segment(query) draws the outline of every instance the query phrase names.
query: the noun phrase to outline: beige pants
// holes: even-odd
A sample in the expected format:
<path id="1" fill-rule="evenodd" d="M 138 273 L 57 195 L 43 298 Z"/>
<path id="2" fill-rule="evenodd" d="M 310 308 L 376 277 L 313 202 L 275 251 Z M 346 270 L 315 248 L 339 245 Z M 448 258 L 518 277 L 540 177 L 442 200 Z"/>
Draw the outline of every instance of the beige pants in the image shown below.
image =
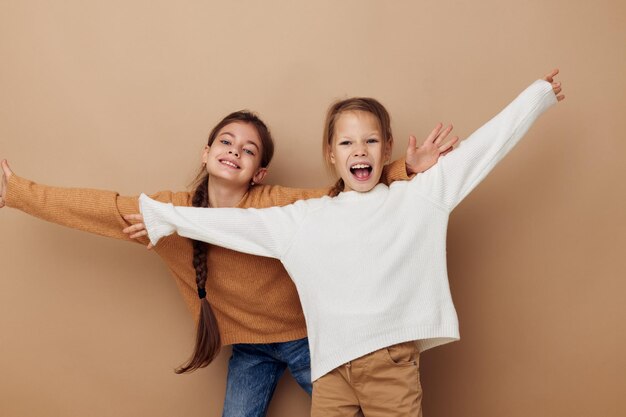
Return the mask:
<path id="1" fill-rule="evenodd" d="M 359 416 L 372 417 L 405 416 L 422 417 L 421 404 L 422 392 L 419 376 L 419 352 L 414 342 L 406 342 L 375 351 L 336 368 L 313 383 L 312 406 L 311 417 L 355 417 Z"/>

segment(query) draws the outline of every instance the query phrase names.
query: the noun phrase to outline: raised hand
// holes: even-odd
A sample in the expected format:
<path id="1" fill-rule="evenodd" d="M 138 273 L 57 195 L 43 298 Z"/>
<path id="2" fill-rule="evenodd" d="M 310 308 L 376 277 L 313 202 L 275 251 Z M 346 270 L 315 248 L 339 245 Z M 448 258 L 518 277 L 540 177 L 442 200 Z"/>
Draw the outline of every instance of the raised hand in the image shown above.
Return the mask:
<path id="1" fill-rule="evenodd" d="M 556 96 L 556 97 L 559 102 L 563 100 L 564 100 L 565 96 L 562 94 L 560 94 L 562 90 L 561 84 L 560 82 L 556 82 L 555 83 L 554 78 L 558 73 L 559 75 L 559 69 L 555 69 L 550 72 L 550 73 L 543 77 L 544 80 L 551 83 L 552 85 L 553 91 Z"/>
<path id="2" fill-rule="evenodd" d="M 0 209 L 6 205 L 6 194 L 8 186 L 8 181 L 13 174 L 13 173 L 8 164 L 7 160 L 2 160 L 1 165 L 3 173 L 2 179 L 0 183 Z"/>
<path id="3" fill-rule="evenodd" d="M 128 215 L 123 215 L 124 219 L 131 223 L 135 223 L 130 226 L 123 229 L 123 232 L 129 235 L 129 238 L 134 239 L 138 239 L 148 235 L 145 225 L 143 222 L 143 216 L 140 214 L 130 214 Z M 147 246 L 148 251 L 154 247 L 150 242 Z"/>
<path id="4" fill-rule="evenodd" d="M 409 144 L 406 153 L 406 166 L 408 174 L 415 174 L 423 172 L 435 165 L 440 157 L 448 153 L 453 150 L 453 146 L 458 142 L 459 138 L 455 136 L 447 141 L 446 139 L 453 128 L 452 124 L 443 130 L 443 124 L 439 123 L 433 130 L 421 146 L 416 147 L 416 136 L 409 136 Z"/>

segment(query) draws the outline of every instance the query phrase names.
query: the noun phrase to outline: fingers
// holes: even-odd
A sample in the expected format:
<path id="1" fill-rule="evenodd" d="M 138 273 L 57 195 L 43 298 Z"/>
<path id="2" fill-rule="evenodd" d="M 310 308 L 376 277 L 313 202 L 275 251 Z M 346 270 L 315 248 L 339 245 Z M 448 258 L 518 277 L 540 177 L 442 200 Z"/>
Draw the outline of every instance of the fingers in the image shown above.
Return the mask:
<path id="1" fill-rule="evenodd" d="M 5 201 L 6 197 L 6 192 L 8 184 L 8 177 L 5 172 L 0 181 L 0 208 L 2 208 L 6 205 Z M 3 160 L 2 162 L 3 168 L 6 163 L 6 160 Z"/>
<path id="2" fill-rule="evenodd" d="M 130 222 L 143 222 L 143 218 L 142 214 L 138 214 L 140 213 L 136 214 L 128 214 L 123 216 L 124 219 Z"/>
<path id="3" fill-rule="evenodd" d="M 438 123 L 428 136 L 424 143 L 431 143 L 438 144 L 442 142 L 446 138 L 453 128 L 452 124 L 447 127 L 448 128 L 443 129 L 443 123 Z"/>
<path id="4" fill-rule="evenodd" d="M 428 143 L 428 142 L 432 143 L 436 140 L 440 133 L 443 126 L 443 124 L 442 123 L 438 123 L 434 129 L 431 132 L 427 138 L 425 142 Z"/>
<path id="5" fill-rule="evenodd" d="M 554 82 L 554 78 L 558 73 L 559 75 L 559 69 L 555 67 L 549 74 L 545 75 L 543 79 L 551 83 L 555 96 L 556 94 L 557 101 L 562 101 L 566 97 L 562 94 L 560 94 L 562 90 L 560 82 Z"/>
<path id="6" fill-rule="evenodd" d="M 445 139 L 452 130 L 453 129 L 453 125 L 451 123 L 449 126 L 442 131 L 433 143 L 437 145 L 438 145 L 445 140 Z"/>
<path id="7" fill-rule="evenodd" d="M 149 236 L 145 226 L 143 222 L 143 216 L 140 214 L 129 214 L 122 217 L 129 222 L 139 222 L 125 228 L 123 230 L 124 233 L 128 234 L 130 239 L 136 239 Z M 150 250 L 154 247 L 151 243 L 147 245 L 147 249 Z"/>
<path id="8" fill-rule="evenodd" d="M 148 232 L 145 228 L 141 229 L 135 229 L 131 230 L 132 227 L 136 226 L 138 225 L 136 225 L 130 227 L 123 230 L 124 233 L 129 234 L 129 238 L 133 239 L 137 239 L 146 236 L 148 236 Z"/>
<path id="9" fill-rule="evenodd" d="M 549 74 L 545 75 L 543 79 L 551 83 L 553 82 L 553 78 L 559 73 L 559 69 L 558 68 L 554 68 Z"/>
<path id="10" fill-rule="evenodd" d="M 131 236 L 131 238 L 135 237 L 132 234 L 141 231 L 145 231 L 146 229 L 144 224 L 142 223 L 139 223 L 132 225 L 123 229 L 123 232 L 127 234 L 131 234 L 130 238 Z"/>
<path id="11" fill-rule="evenodd" d="M 460 137 L 456 136 L 454 137 L 444 144 L 438 147 L 439 152 L 443 155 L 447 154 L 459 141 L 459 138 Z"/>
<path id="12" fill-rule="evenodd" d="M 1 163 L 1 165 L 4 175 L 5 176 L 7 180 L 13 175 L 13 173 L 9 166 L 8 161 L 5 159 L 3 159 Z"/>
<path id="13" fill-rule="evenodd" d="M 553 82 L 552 85 L 554 94 L 556 95 L 557 101 L 561 101 L 564 100 L 565 96 L 562 94 L 560 94 L 562 91 L 561 83 L 559 82 Z"/>
<path id="14" fill-rule="evenodd" d="M 415 136 L 411 135 L 409 137 L 407 152 L 408 153 L 414 150 L 417 146 L 417 140 Z"/>
<path id="15" fill-rule="evenodd" d="M 148 236 L 148 234 L 146 230 L 143 230 L 136 233 L 130 235 L 129 237 L 133 239 L 137 239 L 146 236 Z"/>

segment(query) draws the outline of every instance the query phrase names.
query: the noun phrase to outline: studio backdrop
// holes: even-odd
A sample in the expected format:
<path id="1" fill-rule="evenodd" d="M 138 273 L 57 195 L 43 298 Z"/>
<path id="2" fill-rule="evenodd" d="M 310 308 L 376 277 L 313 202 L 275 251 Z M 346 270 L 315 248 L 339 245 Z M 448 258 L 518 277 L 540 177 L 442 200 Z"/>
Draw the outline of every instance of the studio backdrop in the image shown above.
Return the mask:
<path id="1" fill-rule="evenodd" d="M 65 1 L 3 0 L 0 4 L 0 158 L 7 158 L 17 175 L 43 184 L 113 190 L 125 195 L 187 189 L 200 166 L 200 156 L 210 129 L 225 115 L 240 108 L 254 110 L 270 125 L 277 147 L 266 183 L 319 188 L 335 181 L 324 169 L 321 146 L 324 113 L 333 100 L 357 95 L 376 97 L 390 110 L 395 139 L 394 158 L 403 156 L 410 133 L 422 141 L 438 122 L 452 123 L 462 139 L 484 123 L 533 81 L 558 66 L 566 100 L 543 115 L 517 147 L 451 215 L 447 247 L 450 286 L 460 321 L 461 341 L 426 352 L 421 359 L 424 413 L 429 417 L 622 416 L 624 408 L 626 253 L 625 186 L 626 5 L 620 0 L 578 1 L 354 1 Z M 0 209 L 0 415 L 10 417 L 221 416 L 229 346 L 210 367 L 182 377 L 172 371 L 192 353 L 195 324 L 163 262 L 140 245 L 109 239 L 47 223 L 10 208 Z M 311 401 L 288 375 L 280 383 L 269 412 L 270 417 L 306 417 Z"/>

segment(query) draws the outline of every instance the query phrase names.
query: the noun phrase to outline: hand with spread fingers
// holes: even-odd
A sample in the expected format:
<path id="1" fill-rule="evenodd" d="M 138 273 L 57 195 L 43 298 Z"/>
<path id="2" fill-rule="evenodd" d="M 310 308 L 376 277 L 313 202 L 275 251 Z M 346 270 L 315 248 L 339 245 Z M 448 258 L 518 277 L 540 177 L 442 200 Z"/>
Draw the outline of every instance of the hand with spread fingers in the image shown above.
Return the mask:
<path id="1" fill-rule="evenodd" d="M 439 123 L 432 131 L 420 147 L 416 147 L 416 136 L 410 136 L 409 143 L 406 153 L 406 163 L 407 173 L 411 174 L 415 174 L 423 172 L 435 165 L 440 157 L 448 153 L 453 150 L 453 146 L 460 140 L 455 136 L 446 141 L 446 139 L 453 128 L 452 124 L 444 129 L 443 124 Z"/>
<path id="2" fill-rule="evenodd" d="M 565 95 L 561 94 L 562 90 L 562 87 L 560 82 L 556 82 L 554 81 L 554 77 L 559 74 L 559 69 L 555 69 L 550 72 L 550 73 L 543 77 L 543 81 L 544 80 L 551 83 L 552 85 L 553 91 L 556 97 L 559 102 L 565 99 Z"/>
<path id="3" fill-rule="evenodd" d="M 129 235 L 129 238 L 134 239 L 138 239 L 143 237 L 148 236 L 147 230 L 143 221 L 144 220 L 142 214 L 131 214 L 123 216 L 125 220 L 133 224 L 130 226 L 123 229 L 123 232 Z M 150 242 L 147 246 L 148 251 L 154 247 Z"/>
<path id="4" fill-rule="evenodd" d="M 1 165 L 3 173 L 1 182 L 0 183 L 0 209 L 6 205 L 6 196 L 8 185 L 8 181 L 13 174 L 13 173 L 8 164 L 8 160 L 2 160 Z"/>

